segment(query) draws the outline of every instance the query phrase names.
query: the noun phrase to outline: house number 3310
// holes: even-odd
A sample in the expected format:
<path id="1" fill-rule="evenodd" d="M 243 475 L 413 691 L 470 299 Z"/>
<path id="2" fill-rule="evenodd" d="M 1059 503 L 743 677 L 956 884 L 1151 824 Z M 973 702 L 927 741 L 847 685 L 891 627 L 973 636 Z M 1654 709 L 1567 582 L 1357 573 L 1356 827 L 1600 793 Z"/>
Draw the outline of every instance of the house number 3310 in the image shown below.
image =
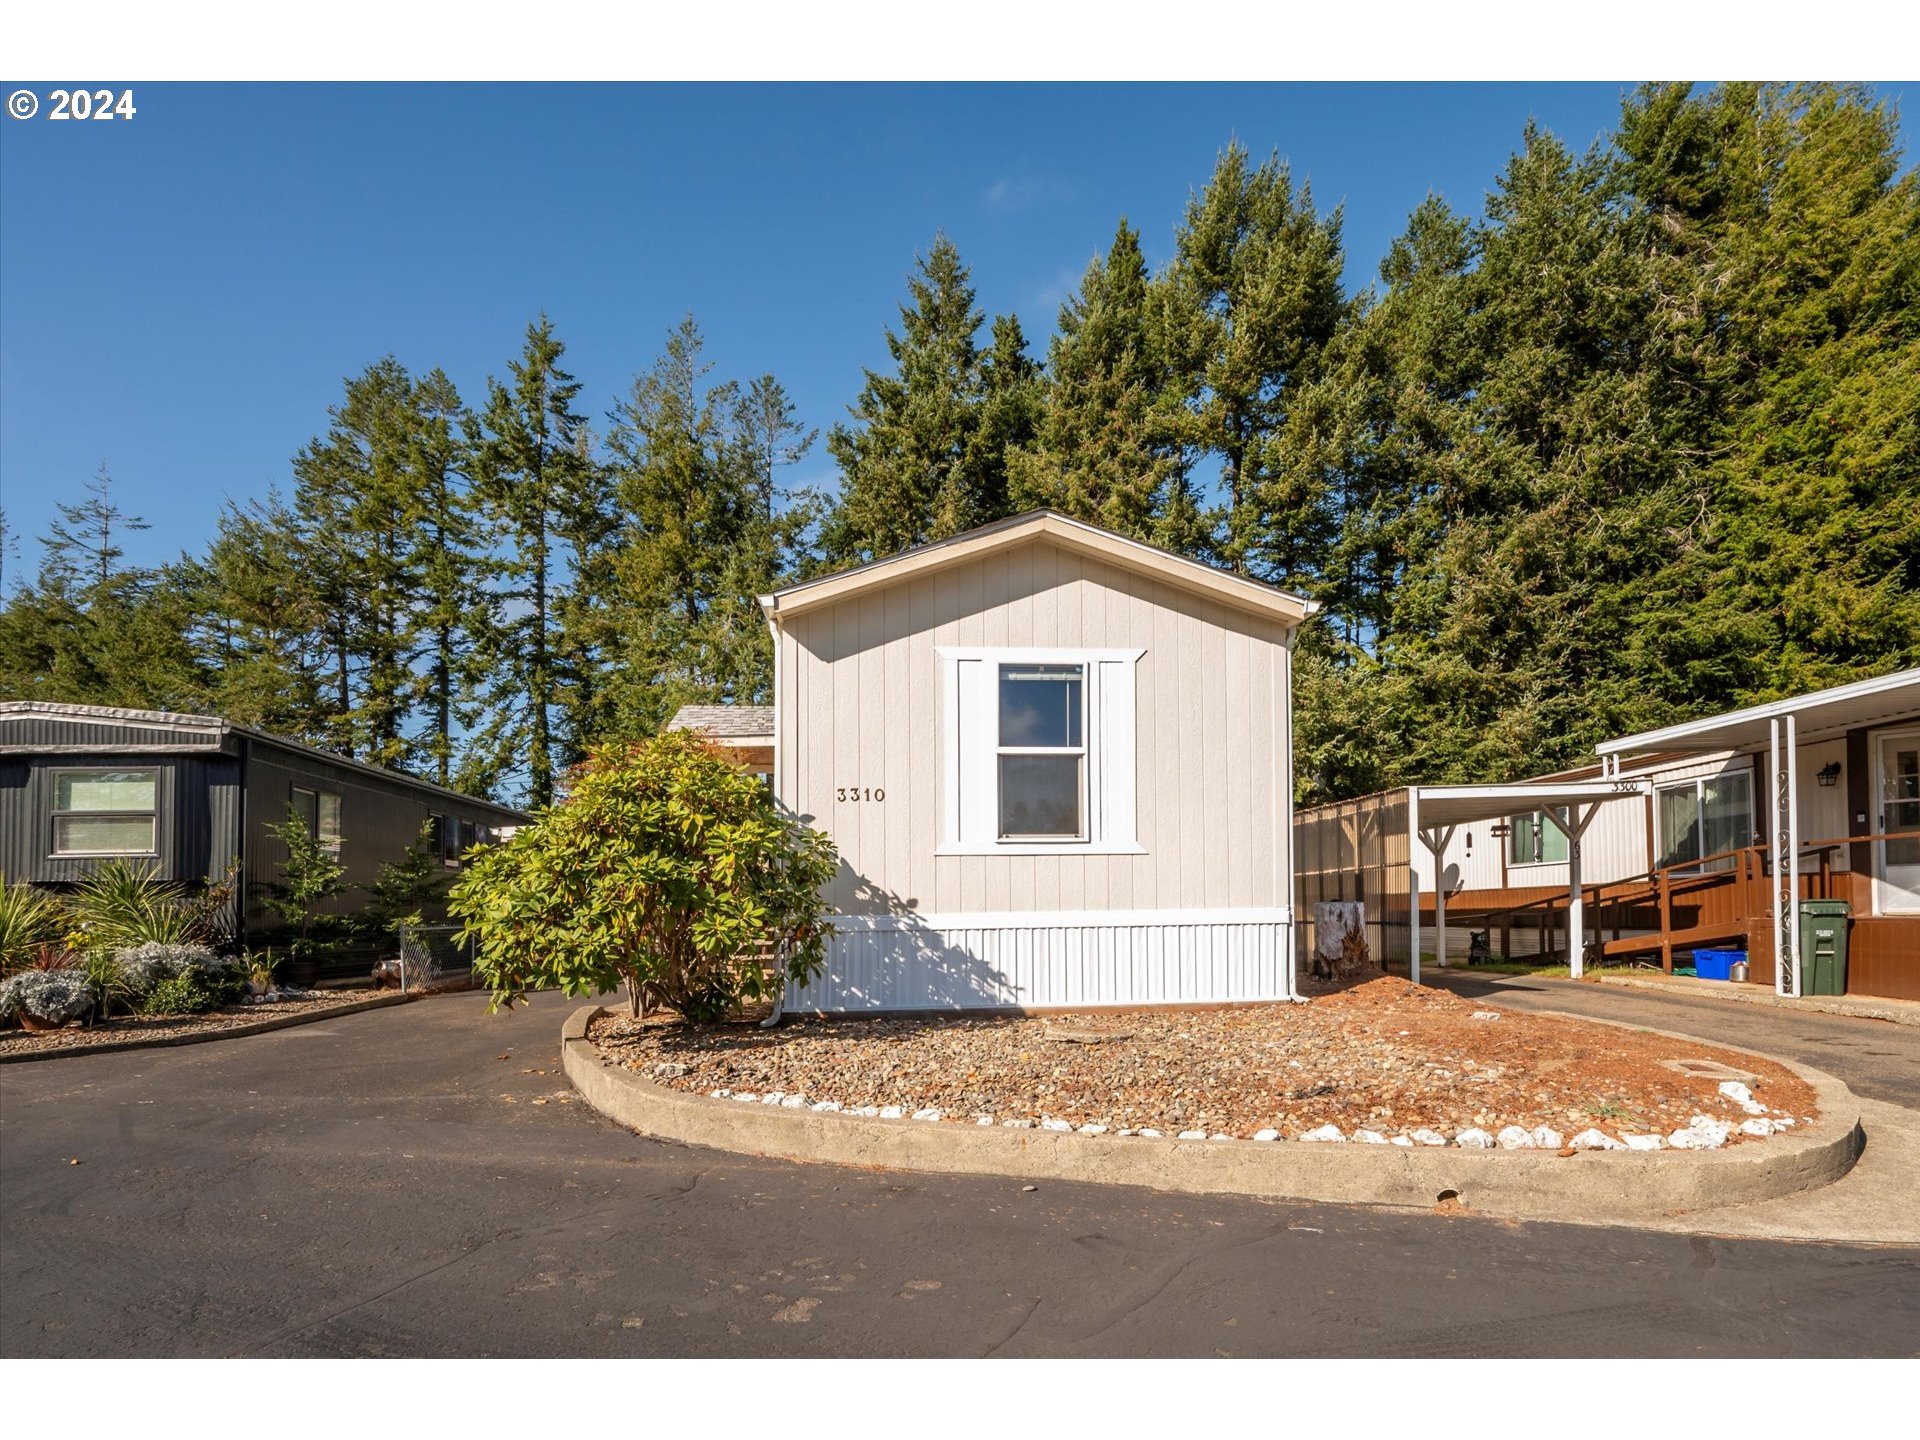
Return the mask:
<path id="1" fill-rule="evenodd" d="M 886 795 L 885 788 L 878 787 L 841 786 L 836 789 L 837 800 L 841 802 L 884 802 Z"/>

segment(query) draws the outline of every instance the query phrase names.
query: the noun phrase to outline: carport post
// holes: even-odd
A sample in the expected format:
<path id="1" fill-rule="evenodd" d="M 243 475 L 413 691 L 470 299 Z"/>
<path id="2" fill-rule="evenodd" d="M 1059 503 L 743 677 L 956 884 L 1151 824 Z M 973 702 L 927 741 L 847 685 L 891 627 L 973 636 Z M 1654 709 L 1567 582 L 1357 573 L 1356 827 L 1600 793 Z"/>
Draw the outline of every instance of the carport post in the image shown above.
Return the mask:
<path id="1" fill-rule="evenodd" d="M 1584 834 L 1601 809 L 1601 803 L 1596 801 L 1586 806 L 1569 805 L 1566 820 L 1562 819 L 1554 808 L 1548 807 L 1541 812 L 1568 840 L 1569 914 L 1567 935 L 1570 975 L 1574 978 L 1581 978 L 1584 966 L 1584 904 L 1581 879 L 1581 853 Z"/>
<path id="2" fill-rule="evenodd" d="M 1410 954 L 1410 981 L 1415 984 L 1420 983 L 1421 967 L 1420 940 L 1420 885 L 1415 848 L 1415 842 L 1420 833 L 1418 800 L 1419 796 L 1418 787 L 1409 786 L 1408 791 L 1408 852 L 1410 905 L 1409 920 Z"/>
<path id="3" fill-rule="evenodd" d="M 1431 829 L 1422 828 L 1419 832 L 1420 839 L 1434 858 L 1436 880 L 1435 889 L 1436 927 L 1436 964 L 1440 969 L 1448 966 L 1447 947 L 1446 884 L 1444 853 L 1457 829 L 1457 825 L 1450 825 L 1436 835 Z"/>

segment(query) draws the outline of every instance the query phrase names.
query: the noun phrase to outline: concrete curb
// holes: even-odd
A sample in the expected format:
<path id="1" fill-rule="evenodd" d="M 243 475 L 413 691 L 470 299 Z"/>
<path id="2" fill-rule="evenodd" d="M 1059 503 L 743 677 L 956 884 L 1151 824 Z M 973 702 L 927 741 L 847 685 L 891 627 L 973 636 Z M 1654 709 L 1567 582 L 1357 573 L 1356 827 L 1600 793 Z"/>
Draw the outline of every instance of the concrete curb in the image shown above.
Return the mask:
<path id="1" fill-rule="evenodd" d="M 251 1036 L 414 1001 L 426 997 L 412 994 L 392 994 L 303 1014 L 276 1017 L 243 1025 L 220 1028 L 204 1032 L 147 1038 L 140 1038 L 12 1053 L 0 1053 L 0 1064 L 25 1063 L 136 1050 L 198 1044 Z"/>
<path id="2" fill-rule="evenodd" d="M 1759 987 L 1706 981 L 1689 984 L 1684 980 L 1643 979 L 1635 976 L 1601 974 L 1588 977 L 1604 985 L 1639 989 L 1673 996 L 1760 1005 L 1792 1012 L 1813 1012 L 1881 1021 L 1920 1029 L 1920 1004 L 1863 997 L 1783 997 Z"/>
<path id="3" fill-rule="evenodd" d="M 1086 1181 L 1198 1193 L 1235 1194 L 1323 1202 L 1428 1207 L 1451 1193 L 1478 1213 L 1538 1219 L 1630 1219 L 1775 1199 L 1831 1183 L 1848 1172 L 1864 1146 L 1857 1099 L 1833 1076 L 1780 1060 L 1815 1089 L 1820 1118 L 1813 1126 L 1721 1151 L 1587 1152 L 1571 1157 L 1535 1152 L 1138 1138 L 882 1119 L 747 1105 L 669 1089 L 603 1060 L 586 1035 L 601 1006 L 586 1006 L 569 1015 L 560 1036 L 564 1074 L 590 1105 L 616 1122 L 649 1136 L 772 1158 L 915 1171 Z"/>

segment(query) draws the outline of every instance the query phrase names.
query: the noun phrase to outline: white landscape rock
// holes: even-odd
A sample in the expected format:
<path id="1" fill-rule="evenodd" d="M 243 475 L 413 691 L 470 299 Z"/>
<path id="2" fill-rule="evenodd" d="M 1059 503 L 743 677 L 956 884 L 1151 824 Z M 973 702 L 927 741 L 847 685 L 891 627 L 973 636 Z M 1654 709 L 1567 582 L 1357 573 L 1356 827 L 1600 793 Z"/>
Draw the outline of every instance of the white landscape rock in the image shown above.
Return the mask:
<path id="1" fill-rule="evenodd" d="M 1496 1137 L 1499 1148 L 1508 1150 L 1536 1148 L 1536 1142 L 1531 1132 L 1517 1125 L 1510 1125 L 1501 1129 Z"/>
<path id="2" fill-rule="evenodd" d="M 775 1091 L 760 1096 L 760 1103 L 768 1105 L 780 1105 L 786 1098 L 785 1092 Z"/>
<path id="3" fill-rule="evenodd" d="M 1387 1137 L 1380 1132 L 1368 1129 L 1357 1129 L 1350 1138 L 1356 1143 L 1382 1145 L 1389 1143 Z"/>
<path id="4" fill-rule="evenodd" d="M 1406 1148 L 1410 1148 L 1414 1145 L 1414 1141 L 1407 1135 L 1402 1134 L 1391 1137 L 1390 1143 L 1394 1145 Z"/>
<path id="5" fill-rule="evenodd" d="M 1199 1130 L 1188 1130 L 1180 1132 L 1177 1138 L 1181 1140 L 1203 1140 L 1207 1138 L 1206 1132 Z"/>
<path id="6" fill-rule="evenodd" d="M 852 1112 L 859 1116 L 867 1118 L 878 1118 L 882 1113 L 880 1107 L 873 1105 L 865 1105 Z"/>
<path id="7" fill-rule="evenodd" d="M 919 1121 L 939 1121 L 942 1117 L 942 1113 L 939 1109 L 932 1107 L 926 1107 L 913 1112 L 912 1119 Z"/>
<path id="8" fill-rule="evenodd" d="M 904 1118 L 907 1113 L 902 1105 L 889 1105 L 879 1111 L 879 1118 L 896 1119 Z"/>
<path id="9" fill-rule="evenodd" d="M 990 1115 L 981 1115 L 976 1117 L 975 1122 L 977 1126 L 993 1126 L 995 1122 L 994 1118 Z"/>
<path id="10" fill-rule="evenodd" d="M 1047 1118 L 1042 1120 L 1041 1127 L 1046 1130 L 1058 1132 L 1070 1132 L 1074 1128 L 1072 1122 L 1062 1119 Z"/>
<path id="11" fill-rule="evenodd" d="M 1635 1151 L 1656 1151 L 1666 1147 L 1666 1141 L 1660 1135 L 1636 1134 L 1623 1134 L 1620 1138 L 1627 1149 Z"/>
<path id="12" fill-rule="evenodd" d="M 1274 1142 L 1280 1139 L 1280 1133 L 1276 1129 L 1266 1128 L 1256 1132 L 1252 1138 L 1258 1142 Z"/>
<path id="13" fill-rule="evenodd" d="M 1329 1123 L 1303 1134 L 1298 1138 L 1304 1143 L 1344 1143 L 1346 1138 L 1343 1132 L 1335 1125 Z"/>
<path id="14" fill-rule="evenodd" d="M 1535 1128 L 1530 1135 L 1536 1148 L 1557 1150 L 1563 1148 L 1564 1142 L 1561 1132 L 1547 1125 L 1542 1125 Z"/>
<path id="15" fill-rule="evenodd" d="M 731 1097 L 736 1101 L 742 1103 L 758 1103 L 760 1098 L 755 1092 L 737 1092 Z"/>
<path id="16" fill-rule="evenodd" d="M 1483 1129 L 1476 1127 L 1471 1127 L 1459 1132 L 1455 1137 L 1453 1143 L 1457 1148 L 1480 1149 L 1491 1149 L 1496 1147 L 1495 1137 Z"/>
<path id="17" fill-rule="evenodd" d="M 1471 1018 L 1476 1021 L 1498 1021 L 1501 1017 L 1498 1011 L 1476 1011 L 1471 1013 Z"/>
<path id="18" fill-rule="evenodd" d="M 1695 1114 L 1686 1128 L 1672 1132 L 1668 1138 L 1669 1146 L 1681 1149 L 1717 1149 L 1725 1145 L 1733 1129 L 1727 1122 L 1702 1114 Z"/>
<path id="19" fill-rule="evenodd" d="M 1446 1146 L 1449 1142 L 1447 1137 L 1432 1129 L 1423 1127 L 1414 1131 L 1411 1136 L 1412 1143 L 1422 1146 Z"/>
<path id="20" fill-rule="evenodd" d="M 1585 1151 L 1602 1150 L 1617 1150 L 1626 1148 L 1621 1141 L 1596 1129 L 1590 1128 L 1576 1135 L 1570 1143 L 1573 1149 Z"/>
<path id="21" fill-rule="evenodd" d="M 1757 1116 L 1767 1114 L 1767 1108 L 1755 1100 L 1749 1088 L 1742 1081 L 1723 1081 L 1717 1088 L 1720 1094 L 1731 1100 L 1748 1114 Z"/>
<path id="22" fill-rule="evenodd" d="M 842 1103 L 836 1100 L 826 1100 L 815 1103 L 810 1107 L 812 1111 L 819 1113 L 838 1113 L 842 1108 Z"/>
<path id="23" fill-rule="evenodd" d="M 1079 1127 L 1077 1133 L 1084 1135 L 1095 1136 L 1104 1134 L 1108 1132 L 1109 1127 L 1103 1124 L 1089 1123 Z"/>
<path id="24" fill-rule="evenodd" d="M 730 1098 L 732 1094 L 731 1090 L 724 1088 L 718 1088 L 709 1092 L 710 1098 L 723 1099 Z"/>
<path id="25" fill-rule="evenodd" d="M 1223 1141 L 1233 1139 L 1230 1135 L 1223 1133 L 1215 1133 L 1207 1137 L 1213 1141 Z"/>
<path id="26" fill-rule="evenodd" d="M 1738 1128 L 1740 1133 L 1756 1137 L 1766 1137 L 1775 1132 L 1775 1121 L 1763 1118 L 1751 1117 L 1741 1122 Z"/>
<path id="27" fill-rule="evenodd" d="M 1153 1128 L 1142 1128 L 1137 1131 L 1137 1135 L 1144 1138 L 1163 1138 L 1163 1132 Z"/>
<path id="28" fill-rule="evenodd" d="M 809 1103 L 803 1095 L 795 1094 L 790 1094 L 781 1102 L 782 1108 L 789 1108 L 796 1109 L 805 1107 Z"/>
<path id="29" fill-rule="evenodd" d="M 1026 1118 L 1014 1118 L 1001 1121 L 1002 1128 L 1031 1129 L 1034 1122 Z"/>

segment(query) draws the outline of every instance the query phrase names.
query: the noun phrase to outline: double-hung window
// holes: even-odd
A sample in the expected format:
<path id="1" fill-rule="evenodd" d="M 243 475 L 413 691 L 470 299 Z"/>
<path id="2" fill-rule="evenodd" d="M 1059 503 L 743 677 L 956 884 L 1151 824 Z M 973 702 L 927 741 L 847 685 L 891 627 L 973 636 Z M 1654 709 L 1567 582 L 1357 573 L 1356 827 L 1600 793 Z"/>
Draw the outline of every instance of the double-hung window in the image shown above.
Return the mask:
<path id="1" fill-rule="evenodd" d="M 998 668 L 998 839 L 1081 840 L 1086 838 L 1085 664 L 1000 664 Z"/>
<path id="2" fill-rule="evenodd" d="M 943 690 L 938 733 L 944 777 L 941 852 L 951 854 L 1140 853 L 1135 836 L 1135 672 L 1142 650 L 939 647 Z"/>
<path id="3" fill-rule="evenodd" d="M 156 853 L 157 771 L 150 770 L 62 770 L 53 775 L 52 853 L 57 856 L 97 856 L 152 855 Z"/>
<path id="4" fill-rule="evenodd" d="M 292 787 L 291 804 L 294 814 L 305 822 L 309 834 L 319 840 L 322 849 L 337 855 L 342 846 L 341 797 L 338 793 L 305 788 Z"/>

